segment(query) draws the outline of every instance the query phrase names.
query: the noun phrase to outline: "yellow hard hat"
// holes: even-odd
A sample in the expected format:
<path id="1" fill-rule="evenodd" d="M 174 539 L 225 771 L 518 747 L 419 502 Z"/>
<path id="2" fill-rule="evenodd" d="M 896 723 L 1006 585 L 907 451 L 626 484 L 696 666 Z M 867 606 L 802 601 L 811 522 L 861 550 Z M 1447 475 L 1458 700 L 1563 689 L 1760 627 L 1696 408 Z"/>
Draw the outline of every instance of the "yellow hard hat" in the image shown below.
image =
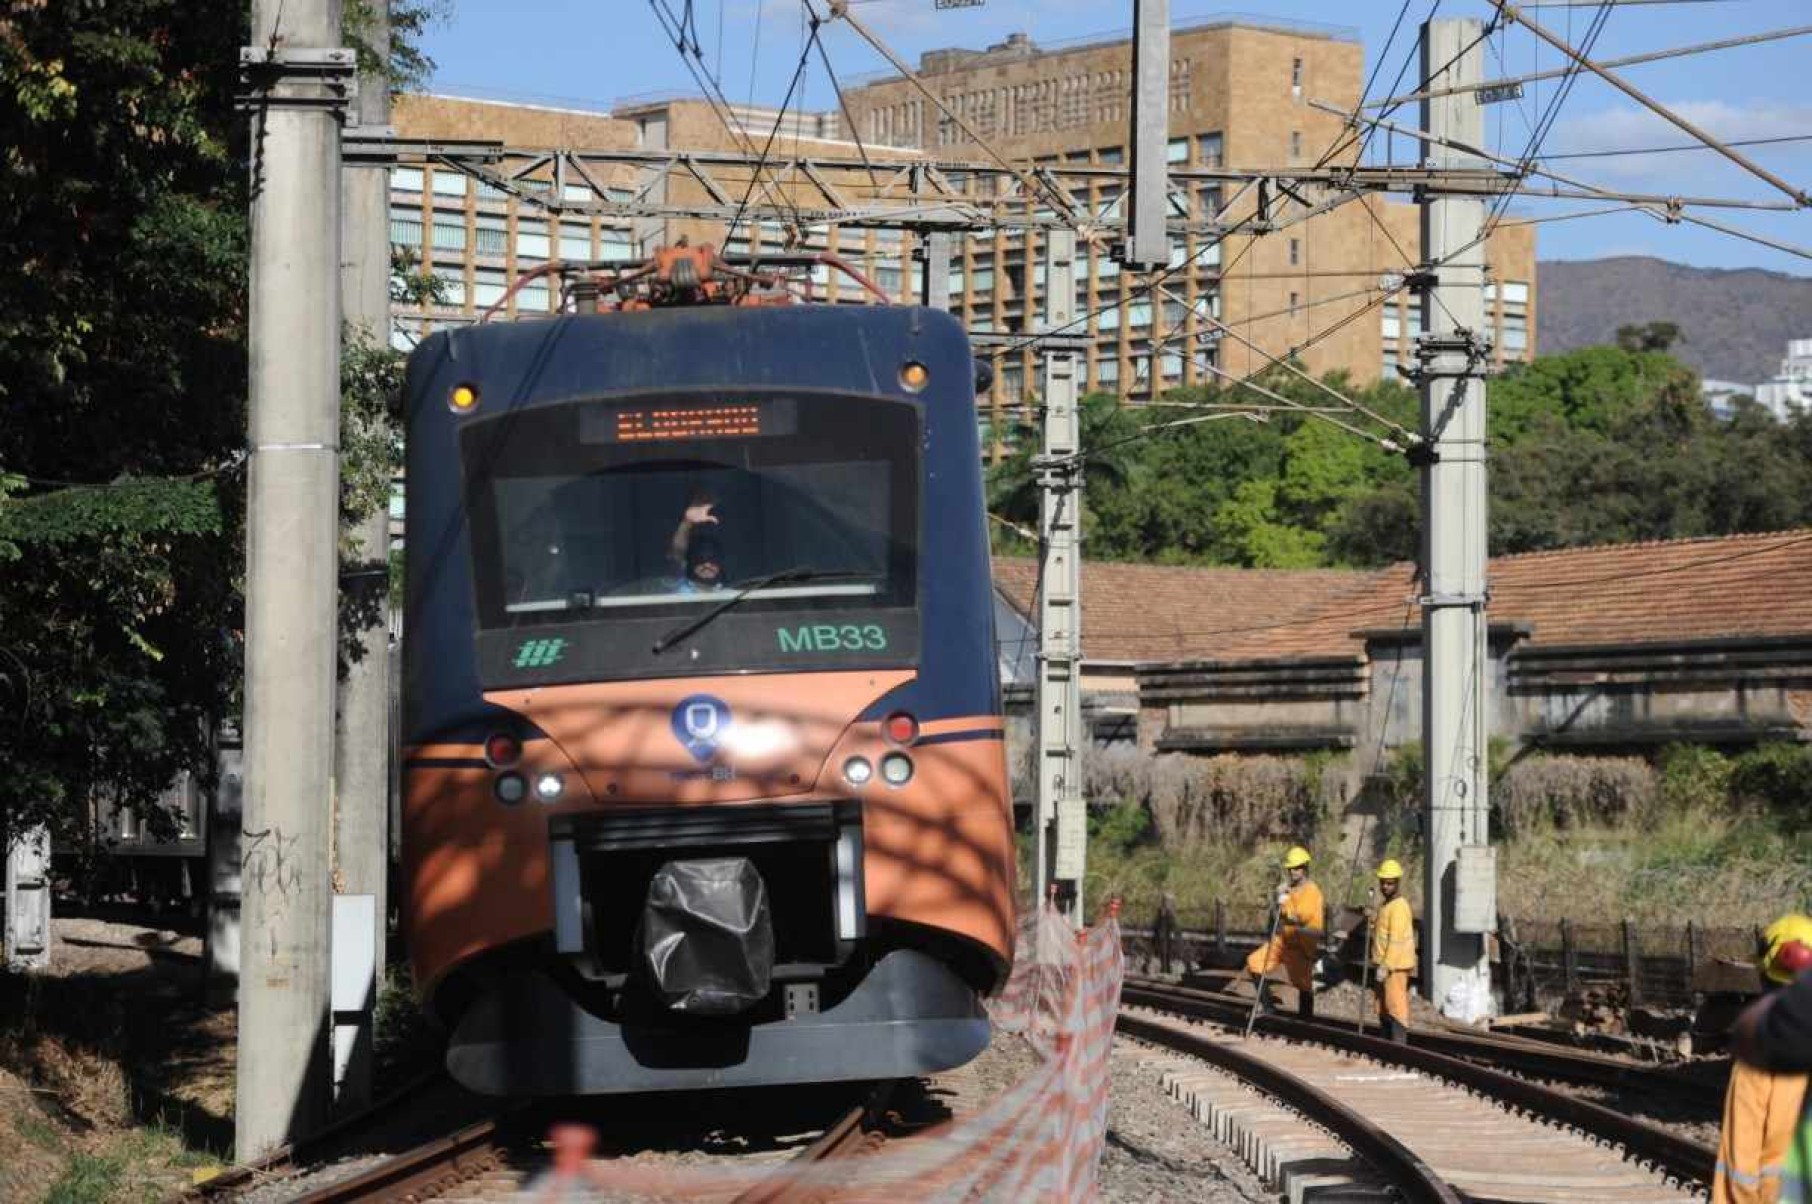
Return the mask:
<path id="1" fill-rule="evenodd" d="M 1387 859 L 1377 867 L 1376 877 L 1382 880 L 1399 880 L 1404 876 L 1402 867 L 1396 859 Z"/>
<path id="2" fill-rule="evenodd" d="M 1286 869 L 1301 867 L 1309 864 L 1311 860 L 1311 855 L 1306 849 L 1300 846 L 1292 846 L 1285 855 L 1283 864 Z"/>
<path id="3" fill-rule="evenodd" d="M 1780 984 L 1791 983 L 1800 972 L 1812 966 L 1812 917 L 1797 913 L 1790 913 L 1775 920 L 1763 932 L 1764 949 L 1758 960 L 1758 968 L 1770 981 Z"/>

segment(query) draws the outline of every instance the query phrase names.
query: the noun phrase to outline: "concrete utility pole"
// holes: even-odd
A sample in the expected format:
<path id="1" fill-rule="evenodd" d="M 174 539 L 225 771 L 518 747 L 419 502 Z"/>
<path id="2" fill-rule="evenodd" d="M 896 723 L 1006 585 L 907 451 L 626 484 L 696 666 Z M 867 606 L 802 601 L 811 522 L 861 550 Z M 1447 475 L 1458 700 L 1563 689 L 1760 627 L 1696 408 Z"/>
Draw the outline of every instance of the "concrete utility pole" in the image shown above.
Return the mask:
<path id="1" fill-rule="evenodd" d="M 1131 147 L 1131 191 L 1128 236 L 1118 251 L 1119 259 L 1128 270 L 1149 272 L 1163 269 L 1169 262 L 1169 240 L 1167 232 L 1168 170 L 1167 166 L 1170 45 L 1169 0 L 1134 0 L 1133 99 L 1129 143 Z"/>
<path id="2" fill-rule="evenodd" d="M 333 847 L 335 909 L 370 916 L 372 929 L 368 940 L 334 944 L 334 1100 L 339 1109 L 368 1104 L 372 1091 L 373 1018 L 387 935 L 388 834 L 391 733 L 389 630 L 389 514 L 384 504 L 355 528 L 353 559 L 342 579 L 342 590 L 365 625 L 357 635 L 361 653 L 341 684 L 336 735 L 336 802 Z M 389 172 L 379 164 L 343 168 L 344 223 L 341 292 L 348 337 L 382 349 L 389 341 Z M 372 27 L 361 32 L 378 68 L 360 73 L 357 105 L 358 125 L 363 133 L 388 135 L 391 105 L 386 69 L 390 45 L 389 0 L 372 0 Z M 336 934 L 352 917 L 335 915 Z M 389 423 L 378 419 L 383 434 L 389 434 Z"/>
<path id="3" fill-rule="evenodd" d="M 1487 785 L 1487 518 L 1486 409 L 1483 287 L 1482 198 L 1432 194 L 1422 201 L 1422 256 L 1436 280 L 1423 291 L 1423 331 L 1417 350 L 1422 400 L 1424 561 L 1427 595 L 1422 599 L 1423 629 L 1424 832 L 1427 852 L 1422 982 L 1437 1006 L 1457 984 L 1488 1000 L 1489 968 L 1482 935 L 1495 927 L 1494 870 L 1489 843 Z M 1424 24 L 1421 41 L 1423 77 L 1430 91 L 1466 86 L 1481 79 L 1480 23 L 1472 19 L 1441 19 Z M 1482 145 L 1484 121 L 1475 95 L 1461 94 L 1424 99 L 1421 124 L 1433 140 L 1423 142 L 1425 168 L 1476 167 L 1470 156 L 1448 149 L 1450 144 Z"/>
<path id="4" fill-rule="evenodd" d="M 1083 732 L 1080 679 L 1082 470 L 1078 408 L 1077 356 L 1072 342 L 1053 342 L 1043 347 L 1042 447 L 1033 464 L 1040 490 L 1039 665 L 1037 688 L 1038 786 L 1036 814 L 1035 885 L 1040 902 L 1055 881 L 1067 915 L 1080 926 L 1084 919 L 1082 891 L 1086 869 L 1086 803 L 1083 793 Z M 1062 332 L 1074 319 L 1076 234 L 1056 228 L 1045 235 L 1046 284 L 1044 334 Z"/>
<path id="5" fill-rule="evenodd" d="M 48 827 L 40 825 L 21 831 L 3 851 L 5 855 L 5 965 L 11 971 L 41 971 L 50 967 L 51 928 L 50 840 Z"/>
<path id="6" fill-rule="evenodd" d="M 252 124 L 249 465 L 245 698 L 245 784 L 242 857 L 243 953 L 239 997 L 236 1154 L 242 1162 L 321 1127 L 328 1104 L 329 872 L 328 845 L 333 759 L 338 563 L 339 290 L 341 123 L 355 75 L 354 55 L 340 46 L 340 6 L 332 0 L 255 0 L 251 44 L 241 54 Z"/>

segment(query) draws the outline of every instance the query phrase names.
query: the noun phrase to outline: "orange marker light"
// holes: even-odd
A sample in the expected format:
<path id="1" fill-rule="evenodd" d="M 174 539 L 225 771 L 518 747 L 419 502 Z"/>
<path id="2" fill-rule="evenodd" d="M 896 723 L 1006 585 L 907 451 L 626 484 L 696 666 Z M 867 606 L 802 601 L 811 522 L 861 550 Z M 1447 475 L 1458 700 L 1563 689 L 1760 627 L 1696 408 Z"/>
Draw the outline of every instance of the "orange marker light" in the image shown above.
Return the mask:
<path id="1" fill-rule="evenodd" d="M 925 387 L 929 380 L 929 370 L 921 363 L 909 360 L 902 365 L 899 374 L 900 385 L 909 392 L 917 393 Z"/>
<path id="2" fill-rule="evenodd" d="M 449 396 L 449 407 L 456 412 L 464 413 L 475 409 L 478 404 L 479 398 L 476 388 L 468 384 L 461 384 L 454 387 Z"/>

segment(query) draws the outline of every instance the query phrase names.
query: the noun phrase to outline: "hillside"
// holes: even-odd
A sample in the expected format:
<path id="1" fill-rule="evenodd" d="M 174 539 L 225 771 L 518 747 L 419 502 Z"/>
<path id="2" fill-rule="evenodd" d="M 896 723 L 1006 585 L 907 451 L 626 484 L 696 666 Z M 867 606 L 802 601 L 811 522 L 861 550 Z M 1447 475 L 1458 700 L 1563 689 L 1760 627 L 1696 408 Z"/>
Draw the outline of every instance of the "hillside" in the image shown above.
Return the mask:
<path id="1" fill-rule="evenodd" d="M 1613 341 L 1618 326 L 1663 320 L 1678 323 L 1687 340 L 1672 351 L 1705 377 L 1753 384 L 1768 379 L 1777 368 L 1789 338 L 1812 337 L 1812 279 L 1756 269 L 1726 270 L 1696 268 L 1643 256 L 1595 260 L 1541 262 L 1538 267 L 1537 350 L 1546 355 Z"/>

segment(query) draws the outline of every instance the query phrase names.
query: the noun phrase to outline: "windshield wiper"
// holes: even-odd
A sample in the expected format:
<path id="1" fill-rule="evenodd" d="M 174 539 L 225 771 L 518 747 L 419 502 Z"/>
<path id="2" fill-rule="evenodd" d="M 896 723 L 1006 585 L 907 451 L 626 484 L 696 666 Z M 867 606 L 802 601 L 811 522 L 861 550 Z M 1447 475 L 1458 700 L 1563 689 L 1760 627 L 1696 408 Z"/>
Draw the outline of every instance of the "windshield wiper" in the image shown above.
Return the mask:
<path id="1" fill-rule="evenodd" d="M 849 570 L 831 570 L 808 567 L 793 567 L 760 578 L 739 590 L 703 614 L 687 621 L 663 635 L 653 643 L 651 650 L 656 655 L 704 627 L 757 592 L 781 583 L 811 580 L 827 580 L 874 576 L 874 573 Z"/>

